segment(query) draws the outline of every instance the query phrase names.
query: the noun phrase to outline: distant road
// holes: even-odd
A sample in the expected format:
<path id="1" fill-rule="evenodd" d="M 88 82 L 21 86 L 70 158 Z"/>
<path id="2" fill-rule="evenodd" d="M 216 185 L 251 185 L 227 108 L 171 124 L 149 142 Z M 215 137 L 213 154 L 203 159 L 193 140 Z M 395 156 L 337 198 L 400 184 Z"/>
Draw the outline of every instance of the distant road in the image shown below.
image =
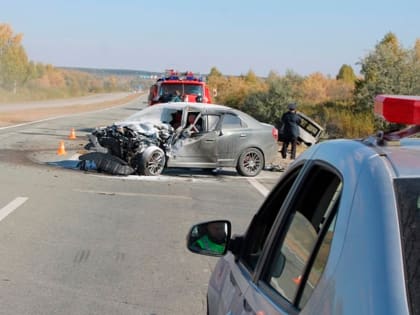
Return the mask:
<path id="1" fill-rule="evenodd" d="M 138 93 L 118 93 L 98 94 L 82 97 L 63 99 L 59 99 L 40 101 L 15 103 L 11 104 L 0 104 L 0 128 L 8 127 L 55 117 L 59 117 L 65 115 L 78 113 L 89 112 L 111 107 L 119 106 L 136 99 L 145 97 L 144 94 Z"/>
<path id="2" fill-rule="evenodd" d="M 86 96 L 74 98 L 58 99 L 37 101 L 16 103 L 12 103 L 0 104 L 0 112 L 6 112 L 20 110 L 39 108 L 66 107 L 66 106 L 89 105 L 87 104 L 106 102 L 122 99 L 132 94 L 127 92 L 122 92 L 118 93 L 107 93 L 97 94 Z"/>

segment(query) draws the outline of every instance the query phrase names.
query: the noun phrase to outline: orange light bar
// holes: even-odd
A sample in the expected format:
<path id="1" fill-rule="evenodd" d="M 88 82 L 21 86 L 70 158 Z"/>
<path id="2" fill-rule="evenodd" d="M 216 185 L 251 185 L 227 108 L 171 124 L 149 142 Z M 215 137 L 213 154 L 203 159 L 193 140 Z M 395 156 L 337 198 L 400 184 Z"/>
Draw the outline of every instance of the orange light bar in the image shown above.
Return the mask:
<path id="1" fill-rule="evenodd" d="M 413 125 L 420 125 L 420 96 L 392 95 L 379 95 L 375 97 L 374 110 L 375 114 L 379 115 L 389 122 Z"/>

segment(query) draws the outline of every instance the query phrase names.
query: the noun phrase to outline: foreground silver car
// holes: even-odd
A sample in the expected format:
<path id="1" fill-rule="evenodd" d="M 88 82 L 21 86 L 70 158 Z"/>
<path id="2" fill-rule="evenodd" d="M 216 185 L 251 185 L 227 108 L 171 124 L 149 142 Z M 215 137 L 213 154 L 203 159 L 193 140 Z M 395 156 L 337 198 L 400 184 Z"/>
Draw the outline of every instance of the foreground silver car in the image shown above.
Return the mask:
<path id="1" fill-rule="evenodd" d="M 406 130 L 377 136 L 362 140 L 337 140 L 323 142 L 310 147 L 287 170 L 253 219 L 244 235 L 230 237 L 230 223 L 226 221 L 199 224 L 193 227 L 188 235 L 187 246 L 193 252 L 221 257 L 213 271 L 208 288 L 208 314 L 335 314 L 420 315 L 420 139 L 402 139 L 402 137 L 420 132 L 420 97 L 379 96 L 376 100 L 376 111 L 391 121 L 418 125 Z M 409 110 L 407 114 L 401 114 L 401 109 Z"/>
<path id="2" fill-rule="evenodd" d="M 165 167 L 194 168 L 207 168 L 211 169 L 227 167 L 235 167 L 239 174 L 245 176 L 257 176 L 262 169 L 273 161 L 277 153 L 277 129 L 271 125 L 259 122 L 250 116 L 240 111 L 226 106 L 209 104 L 177 102 L 173 103 L 158 104 L 144 109 L 126 119 L 113 125 L 95 130 L 90 137 L 90 142 L 86 148 L 95 152 L 86 154 L 79 158 L 83 161 L 93 160 L 102 171 L 127 175 L 133 173 L 144 175 L 159 175 Z"/>

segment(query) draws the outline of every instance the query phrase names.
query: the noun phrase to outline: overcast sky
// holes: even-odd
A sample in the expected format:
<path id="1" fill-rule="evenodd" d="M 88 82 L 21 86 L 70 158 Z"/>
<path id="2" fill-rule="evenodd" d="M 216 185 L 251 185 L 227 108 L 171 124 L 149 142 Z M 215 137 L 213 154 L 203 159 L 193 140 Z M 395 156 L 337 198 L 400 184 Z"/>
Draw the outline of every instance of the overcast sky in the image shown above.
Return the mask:
<path id="1" fill-rule="evenodd" d="M 389 32 L 395 33 L 404 48 L 413 48 L 416 39 L 420 37 L 420 0 L 291 0 L 287 1 L 279 0 L 148 0 L 0 0 L 0 23 L 10 23 L 15 33 L 24 33 L 23 45 L 30 60 L 61 66 L 160 71 L 171 68 L 206 73 L 215 65 L 223 74 L 238 75 L 253 70 L 257 75 L 266 76 L 271 69 L 281 75 L 290 70 L 302 75 L 318 72 L 335 77 L 343 63 L 350 65 L 358 72 L 359 68 L 356 64 Z"/>

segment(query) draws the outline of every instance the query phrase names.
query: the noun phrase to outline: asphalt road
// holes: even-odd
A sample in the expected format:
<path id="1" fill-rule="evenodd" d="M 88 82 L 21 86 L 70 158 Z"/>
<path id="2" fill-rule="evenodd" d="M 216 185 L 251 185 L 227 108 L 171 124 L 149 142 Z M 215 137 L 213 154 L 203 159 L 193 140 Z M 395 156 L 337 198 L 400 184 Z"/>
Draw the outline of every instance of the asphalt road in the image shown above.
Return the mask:
<path id="1" fill-rule="evenodd" d="M 93 95 L 74 98 L 48 100 L 32 102 L 8 103 L 0 103 L 0 112 L 15 111 L 17 110 L 30 109 L 35 107 L 40 108 L 64 107 L 70 106 L 81 105 L 87 105 L 87 104 L 103 102 L 117 100 L 125 97 L 130 94 L 126 92 L 122 92 L 120 93 L 111 93 L 95 94 Z"/>
<path id="2" fill-rule="evenodd" d="M 106 125 L 126 117 L 145 106 L 145 95 L 138 99 L 122 106 L 106 110 L 57 118 L 9 128 L 0 129 L 0 294 L 0 314 L 138 314 L 146 315 L 181 314 L 205 314 L 205 296 L 210 273 L 217 259 L 193 254 L 185 248 L 185 237 L 191 225 L 205 220 L 225 218 L 231 220 L 234 233 L 242 233 L 266 195 L 282 173 L 263 172 L 256 178 L 249 180 L 228 169 L 214 176 L 202 171 L 183 170 L 152 178 L 140 176 L 118 177 L 74 169 L 76 155 L 86 142 L 85 136 L 96 126 Z M 56 155 L 59 144 L 63 140 L 68 154 Z M 75 128 L 77 140 L 68 140 L 70 129 Z"/>

